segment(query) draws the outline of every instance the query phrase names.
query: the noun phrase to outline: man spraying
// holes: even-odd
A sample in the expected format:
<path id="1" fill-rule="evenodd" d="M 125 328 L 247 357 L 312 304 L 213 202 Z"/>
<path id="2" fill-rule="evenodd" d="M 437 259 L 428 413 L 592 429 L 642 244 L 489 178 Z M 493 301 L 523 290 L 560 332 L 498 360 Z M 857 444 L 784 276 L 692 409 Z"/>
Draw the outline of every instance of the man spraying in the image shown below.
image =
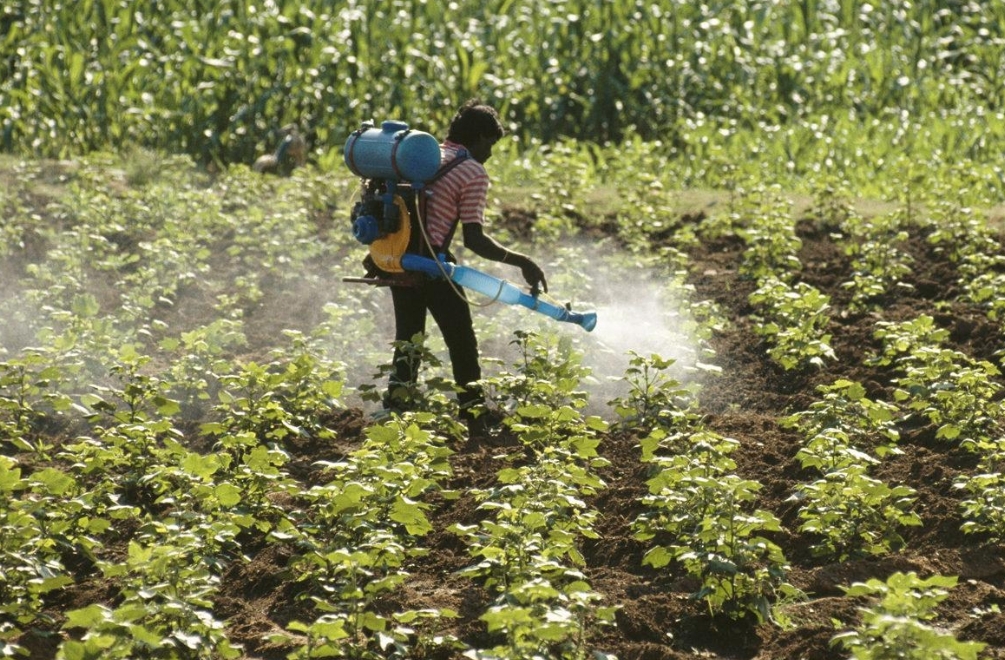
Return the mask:
<path id="1" fill-rule="evenodd" d="M 520 268 L 523 277 L 533 290 L 548 290 L 543 270 L 526 255 L 506 248 L 484 232 L 484 214 L 490 181 L 484 165 L 491 158 L 493 145 L 506 134 L 497 113 L 492 107 L 472 99 L 461 106 L 451 121 L 446 139 L 440 146 L 440 173 L 429 186 L 423 221 L 431 255 L 445 255 L 448 263 L 456 262 L 450 252 L 450 245 L 459 224 L 464 247 L 483 258 Z M 454 379 L 459 388 L 458 400 L 463 418 L 473 433 L 482 430 L 490 421 L 481 406 L 484 402 L 483 393 L 476 383 L 482 377 L 477 343 L 469 304 L 463 290 L 442 277 L 420 277 L 404 285 L 391 284 L 396 341 L 411 341 L 417 333 L 425 333 L 427 311 L 439 328 L 448 349 Z M 407 392 L 416 381 L 420 364 L 399 347 L 393 353 L 393 369 L 384 398 L 384 409 L 399 412 L 408 409 Z"/>

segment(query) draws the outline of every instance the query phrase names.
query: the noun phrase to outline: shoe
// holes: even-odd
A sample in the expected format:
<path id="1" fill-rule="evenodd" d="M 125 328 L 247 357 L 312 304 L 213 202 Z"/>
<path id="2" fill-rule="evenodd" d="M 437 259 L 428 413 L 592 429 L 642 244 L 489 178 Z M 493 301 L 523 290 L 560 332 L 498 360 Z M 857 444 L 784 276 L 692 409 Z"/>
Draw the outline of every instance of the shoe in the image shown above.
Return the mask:
<path id="1" fill-rule="evenodd" d="M 393 411 L 387 408 L 383 408 L 372 412 L 369 416 L 369 420 L 374 423 L 382 423 L 390 419 Z"/>
<path id="2" fill-rule="evenodd" d="M 468 428 L 469 434 L 472 438 L 477 437 L 493 436 L 504 427 L 505 416 L 501 411 L 484 407 L 480 407 L 472 411 L 466 411 L 462 412 L 462 417 L 465 421 Z"/>
<path id="3" fill-rule="evenodd" d="M 369 419 L 374 422 L 384 422 L 389 420 L 393 416 L 402 417 L 410 410 L 396 406 L 391 406 L 380 409 L 373 412 L 369 415 Z"/>

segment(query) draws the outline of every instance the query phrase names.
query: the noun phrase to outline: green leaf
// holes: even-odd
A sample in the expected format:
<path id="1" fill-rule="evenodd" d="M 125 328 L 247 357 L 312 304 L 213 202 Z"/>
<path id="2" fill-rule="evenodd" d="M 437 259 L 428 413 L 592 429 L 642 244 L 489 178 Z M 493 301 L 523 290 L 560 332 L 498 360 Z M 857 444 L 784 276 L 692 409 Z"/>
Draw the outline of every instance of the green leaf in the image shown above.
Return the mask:
<path id="1" fill-rule="evenodd" d="M 310 630 L 310 626 L 302 622 L 294 620 L 287 624 L 286 629 L 295 632 L 306 633 Z M 279 634 L 280 637 L 286 638 L 286 636 Z"/>
<path id="2" fill-rule="evenodd" d="M 657 569 L 667 566 L 673 559 L 673 555 L 665 546 L 657 546 L 646 552 L 643 558 L 643 565 L 649 565 Z"/>
<path id="3" fill-rule="evenodd" d="M 85 319 L 96 317 L 100 311 L 100 307 L 96 297 L 91 294 L 77 294 L 73 299 L 71 306 L 71 311 L 77 316 Z"/>
<path id="4" fill-rule="evenodd" d="M 100 623 L 108 618 L 110 614 L 109 610 L 103 606 L 98 604 L 93 604 L 84 608 L 68 611 L 66 614 L 65 628 L 80 628 L 89 629 L 95 627 Z"/>
<path id="5" fill-rule="evenodd" d="M 347 638 L 349 635 L 345 629 L 345 623 L 342 619 L 332 621 L 318 621 L 308 627 L 304 628 L 304 632 L 309 632 L 312 636 L 326 639 L 330 641 L 336 641 Z M 297 630 L 291 625 L 287 627 L 292 630 Z"/>
<path id="6" fill-rule="evenodd" d="M 31 481 L 42 484 L 46 487 L 47 492 L 53 495 L 62 495 L 68 492 L 75 484 L 73 477 L 55 468 L 46 468 L 31 475 Z"/>
<path id="7" fill-rule="evenodd" d="M 327 380 L 323 382 L 321 389 L 324 393 L 330 397 L 336 399 L 342 396 L 344 386 L 341 381 Z"/>
<path id="8" fill-rule="evenodd" d="M 951 424 L 945 424 L 939 428 L 935 436 L 940 439 L 953 440 L 957 439 L 961 434 L 961 430 L 957 425 Z"/>
<path id="9" fill-rule="evenodd" d="M 401 495 L 394 503 L 390 516 L 393 521 L 403 524 L 409 534 L 419 536 L 424 535 L 432 531 L 432 526 L 418 504 Z"/>
<path id="10" fill-rule="evenodd" d="M 544 405 L 527 405 L 525 406 L 518 407 L 516 411 L 519 416 L 529 419 L 534 419 L 545 418 L 551 413 L 552 409 L 551 407 Z"/>
<path id="11" fill-rule="evenodd" d="M 24 489 L 25 485 L 21 479 L 21 472 L 20 468 L 15 468 L 11 469 L 14 464 L 13 461 L 7 462 L 6 457 L 0 456 L 0 492 L 10 493 L 16 490 Z"/>
<path id="12" fill-rule="evenodd" d="M 165 644 L 165 639 L 158 633 L 140 624 L 130 624 L 128 628 L 130 635 L 137 641 L 153 649 L 158 649 Z M 177 630 L 172 636 L 180 640 L 185 635 Z M 199 648 L 190 646 L 189 648 Z"/>
<path id="13" fill-rule="evenodd" d="M 376 613 L 365 611 L 360 616 L 359 621 L 362 628 L 374 632 L 384 631 L 387 627 L 387 620 Z"/>
<path id="14" fill-rule="evenodd" d="M 60 650 L 63 660 L 89 660 L 86 651 L 86 647 L 84 643 L 72 640 L 67 640 L 60 645 Z"/>
<path id="15" fill-rule="evenodd" d="M 47 593 L 75 583 L 75 580 L 70 575 L 60 575 L 43 579 L 37 584 L 35 588 L 38 593 Z"/>
<path id="16" fill-rule="evenodd" d="M 215 489 L 215 494 L 222 506 L 227 507 L 233 507 L 240 503 L 242 499 L 242 491 L 232 483 L 226 482 L 218 485 Z"/>
<path id="17" fill-rule="evenodd" d="M 181 467 L 188 473 L 202 480 L 207 481 L 220 467 L 220 462 L 219 457 L 212 455 L 203 455 L 193 452 L 189 452 L 181 462 Z"/>
<path id="18" fill-rule="evenodd" d="M 162 396 L 155 396 L 152 400 L 157 409 L 158 413 L 163 416 L 168 417 L 178 414 L 181 410 L 181 406 L 178 402 Z"/>

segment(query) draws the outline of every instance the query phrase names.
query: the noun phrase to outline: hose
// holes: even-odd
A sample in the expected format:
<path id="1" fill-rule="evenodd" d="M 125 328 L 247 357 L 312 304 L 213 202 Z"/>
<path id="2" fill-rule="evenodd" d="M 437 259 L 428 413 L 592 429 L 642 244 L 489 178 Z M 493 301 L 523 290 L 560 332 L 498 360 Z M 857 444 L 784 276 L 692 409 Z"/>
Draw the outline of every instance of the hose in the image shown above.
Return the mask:
<path id="1" fill-rule="evenodd" d="M 489 301 L 482 303 L 470 300 L 463 292 L 459 286 L 454 282 L 441 263 L 439 259 L 435 257 L 435 252 L 428 233 L 423 212 L 424 205 L 422 199 L 416 199 L 416 206 L 418 217 L 418 222 L 423 241 L 430 254 L 434 255 L 433 259 L 436 263 L 442 275 L 456 295 L 470 306 L 486 308 L 496 303 L 501 295 L 507 281 L 505 280 L 501 281 L 499 289 L 495 295 Z M 425 194 L 425 186 L 416 191 L 419 196 Z"/>

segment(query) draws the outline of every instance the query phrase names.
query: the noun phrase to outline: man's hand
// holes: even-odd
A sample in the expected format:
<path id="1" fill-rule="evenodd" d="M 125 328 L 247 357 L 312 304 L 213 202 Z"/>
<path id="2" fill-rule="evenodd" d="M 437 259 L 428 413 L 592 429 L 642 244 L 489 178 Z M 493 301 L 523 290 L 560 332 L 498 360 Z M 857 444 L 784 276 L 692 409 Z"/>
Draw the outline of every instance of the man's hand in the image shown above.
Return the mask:
<path id="1" fill-rule="evenodd" d="M 522 264 L 520 265 L 523 277 L 531 287 L 532 293 L 536 296 L 540 291 L 547 292 L 547 285 L 544 273 L 540 267 L 530 259 L 525 257 Z"/>
<path id="2" fill-rule="evenodd" d="M 484 258 L 519 267 L 524 278 L 531 287 L 532 292 L 535 296 L 541 291 L 547 292 L 547 284 L 543 271 L 528 257 L 515 251 L 509 250 L 484 233 L 482 225 L 478 223 L 462 223 L 463 238 L 465 247 L 472 250 L 476 254 Z"/>

